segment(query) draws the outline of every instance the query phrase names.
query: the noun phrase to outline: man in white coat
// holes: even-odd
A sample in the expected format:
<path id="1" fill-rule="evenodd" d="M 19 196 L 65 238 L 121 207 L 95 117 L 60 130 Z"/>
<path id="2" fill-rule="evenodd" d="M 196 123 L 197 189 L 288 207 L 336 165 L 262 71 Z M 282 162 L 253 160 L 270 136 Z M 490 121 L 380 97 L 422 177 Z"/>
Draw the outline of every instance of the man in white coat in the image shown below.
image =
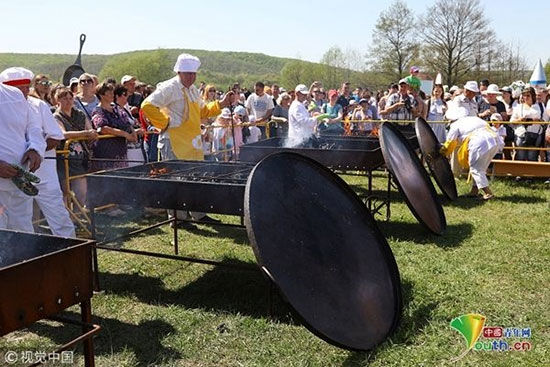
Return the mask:
<path id="1" fill-rule="evenodd" d="M 482 199 L 487 200 L 492 198 L 493 194 L 489 187 L 489 183 L 486 174 L 487 169 L 493 157 L 503 148 L 504 144 L 501 136 L 491 129 L 487 122 L 478 117 L 471 116 L 461 118 L 451 124 L 446 140 L 441 149 L 441 154 L 450 155 L 458 146 L 457 155 L 458 162 L 464 169 L 468 169 L 473 181 L 471 192 L 466 196 L 477 196 L 482 189 L 483 194 Z"/>
<path id="2" fill-rule="evenodd" d="M 295 89 L 295 98 L 289 108 L 289 117 L 288 122 L 289 126 L 287 146 L 295 146 L 307 140 L 314 135 L 317 124 L 317 119 L 310 116 L 303 102 L 306 100 L 310 90 L 303 84 L 299 84 Z M 313 114 L 318 116 L 318 113 Z"/>
<path id="3" fill-rule="evenodd" d="M 32 219 L 32 197 L 26 195 L 15 186 L 11 179 L 17 175 L 17 170 L 10 164 L 21 164 L 28 165 L 29 170 L 34 172 L 39 168 L 46 146 L 41 130 L 40 123 L 31 112 L 29 105 L 21 92 L 17 89 L 0 83 L 0 124 L 2 128 L 2 134 L 0 134 L 0 228 L 17 230 L 29 232 L 33 232 Z M 28 80 L 29 85 L 32 80 Z"/>
<path id="4" fill-rule="evenodd" d="M 0 81 L 3 83 L 16 83 L 15 87 L 19 89 L 27 99 L 31 112 L 40 123 L 42 134 L 46 144 L 45 158 L 40 167 L 35 173 L 41 180 L 36 186 L 39 191 L 35 199 L 50 227 L 52 234 L 64 237 L 75 237 L 75 229 L 64 203 L 56 168 L 56 154 L 55 149 L 60 141 L 64 140 L 64 136 L 50 110 L 49 106 L 41 100 L 28 95 L 30 84 L 26 84 L 24 81 L 33 79 L 34 75 L 30 70 L 19 67 L 14 67 L 4 70 L 0 75 Z"/>

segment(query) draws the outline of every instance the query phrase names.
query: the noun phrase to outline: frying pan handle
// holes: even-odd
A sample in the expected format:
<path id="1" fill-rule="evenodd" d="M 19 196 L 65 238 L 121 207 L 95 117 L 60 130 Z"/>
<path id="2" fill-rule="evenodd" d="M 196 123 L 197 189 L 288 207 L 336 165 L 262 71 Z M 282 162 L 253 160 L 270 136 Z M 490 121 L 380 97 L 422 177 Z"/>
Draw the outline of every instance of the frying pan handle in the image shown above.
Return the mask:
<path id="1" fill-rule="evenodd" d="M 81 65 L 81 53 L 84 43 L 86 39 L 86 35 L 85 34 L 81 34 L 80 37 L 80 46 L 78 55 L 76 59 L 75 64 L 82 66 Z"/>

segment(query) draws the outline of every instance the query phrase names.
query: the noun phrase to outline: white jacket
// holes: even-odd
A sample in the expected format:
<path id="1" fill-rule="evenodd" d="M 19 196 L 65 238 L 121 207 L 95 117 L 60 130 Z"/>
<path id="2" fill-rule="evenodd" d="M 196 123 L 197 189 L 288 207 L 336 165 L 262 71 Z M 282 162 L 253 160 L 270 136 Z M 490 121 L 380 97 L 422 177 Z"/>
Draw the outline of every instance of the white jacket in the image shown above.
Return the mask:
<path id="1" fill-rule="evenodd" d="M 42 133 L 41 121 L 37 118 L 36 114 L 31 113 L 31 108 L 21 92 L 16 88 L 0 84 L 0 125 L 2 129 L 0 136 L 0 159 L 8 163 L 21 164 L 22 158 L 26 151 L 33 149 L 42 157 L 44 157 L 46 143 Z M 18 190 L 10 179 L 0 178 L 0 190 L 7 191 Z"/>
<path id="2" fill-rule="evenodd" d="M 42 100 L 29 96 L 28 98 L 28 102 L 31 108 L 31 111 L 41 123 L 41 127 L 44 140 L 51 139 L 62 141 L 64 137 L 63 133 L 50 110 L 49 106 Z M 40 167 L 35 173 L 41 180 L 40 186 L 50 182 L 58 186 L 58 178 L 55 158 L 56 154 L 55 148 L 44 153 L 45 158 Z"/>
<path id="3" fill-rule="evenodd" d="M 314 134 L 314 129 L 317 123 L 316 119 L 311 117 L 303 103 L 294 100 L 289 108 L 289 118 L 288 122 L 289 126 L 288 137 L 288 145 L 293 146 L 301 143 L 306 140 Z"/>
<path id="4" fill-rule="evenodd" d="M 185 88 L 181 82 L 179 77 L 178 75 L 168 80 L 159 83 L 155 91 L 145 99 L 153 105 L 160 108 L 170 119 L 169 124 L 169 128 L 175 128 L 181 125 L 186 105 L 185 102 L 183 89 Z M 189 98 L 189 102 L 198 102 L 201 109 L 204 105 L 204 103 L 198 90 L 193 84 L 187 91 Z"/>

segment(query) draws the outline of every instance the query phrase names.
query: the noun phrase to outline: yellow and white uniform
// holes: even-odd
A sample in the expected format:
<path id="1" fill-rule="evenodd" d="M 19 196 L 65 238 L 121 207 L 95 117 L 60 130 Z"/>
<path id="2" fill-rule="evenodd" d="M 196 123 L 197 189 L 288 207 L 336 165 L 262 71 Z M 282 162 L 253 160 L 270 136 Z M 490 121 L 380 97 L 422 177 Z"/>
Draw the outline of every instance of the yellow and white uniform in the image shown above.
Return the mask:
<path id="1" fill-rule="evenodd" d="M 200 125 L 202 118 L 215 117 L 220 113 L 220 106 L 218 100 L 207 104 L 202 99 L 197 88 L 193 85 L 187 88 L 182 84 L 178 75 L 166 81 L 159 83 L 156 90 L 144 100 L 141 107 L 146 117 L 151 121 L 152 125 L 162 130 L 167 129 L 160 137 L 159 144 L 168 138 L 174 155 L 179 159 L 200 160 L 204 159 L 204 153 L 200 144 L 200 139 L 194 139 L 201 134 Z"/>
<path id="2" fill-rule="evenodd" d="M 487 122 L 477 117 L 470 116 L 461 118 L 451 124 L 446 140 L 441 149 L 441 153 L 448 155 L 457 150 L 458 163 L 464 168 L 469 169 L 477 187 L 481 189 L 488 186 L 488 181 L 486 175 L 486 171 L 492 159 L 504 145 L 502 138 L 495 132 L 490 127 Z"/>

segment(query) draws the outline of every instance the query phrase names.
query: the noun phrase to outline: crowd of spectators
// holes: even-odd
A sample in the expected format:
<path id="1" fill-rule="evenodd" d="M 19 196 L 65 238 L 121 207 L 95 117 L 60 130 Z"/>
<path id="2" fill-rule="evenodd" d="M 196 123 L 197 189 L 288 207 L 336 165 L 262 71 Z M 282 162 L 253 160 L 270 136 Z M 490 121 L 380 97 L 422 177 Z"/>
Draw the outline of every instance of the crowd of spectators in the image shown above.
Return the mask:
<path id="1" fill-rule="evenodd" d="M 359 135 L 375 134 L 380 120 L 394 120 L 405 129 L 412 129 L 411 121 L 420 116 L 430 123 L 439 141 L 444 143 L 449 125 L 456 118 L 448 114 L 452 106 L 461 108 L 466 116 L 477 116 L 495 124 L 507 146 L 526 147 L 542 147 L 550 145 L 550 130 L 544 125 L 529 122 L 550 120 L 550 106 L 548 89 L 536 88 L 517 82 L 509 86 L 500 87 L 485 80 L 469 81 L 462 86 L 433 85 L 431 93 L 422 92 L 418 67 L 411 67 L 409 76 L 389 85 L 385 91 L 352 86 L 351 82 L 343 82 L 339 89 L 325 89 L 322 82 L 313 82 L 303 103 L 310 116 L 323 116 L 316 129 L 321 133 Z M 58 147 L 63 150 L 66 139 L 71 139 L 69 146 L 69 175 L 78 176 L 94 170 L 122 167 L 159 159 L 157 141 L 159 130 L 151 126 L 140 110 L 141 103 L 156 87 L 139 82 L 136 76 L 125 75 L 119 82 L 113 79 L 100 82 L 96 76 L 84 72 L 79 78 L 72 78 L 68 87 L 53 84 L 46 75 L 40 74 L 33 79 L 30 95 L 48 104 L 65 137 Z M 197 142 L 202 146 L 206 159 L 225 161 L 235 159 L 241 145 L 268 137 L 288 137 L 289 106 L 296 97 L 293 85 L 286 89 L 276 84 L 267 85 L 259 80 L 250 91 L 236 83 L 224 89 L 201 81 L 199 88 L 201 98 L 207 103 L 223 98 L 225 91 L 233 91 L 237 97 L 229 108 L 224 108 L 218 117 L 201 119 L 201 135 Z M 550 161 L 550 153 L 536 150 L 516 150 L 504 149 L 504 159 Z M 80 178 L 71 181 L 71 189 L 83 204 L 86 200 L 86 180 Z M 65 166 L 61 158 L 58 162 L 58 172 L 61 182 L 65 176 Z M 506 122 L 525 122 L 525 124 L 506 124 Z M 115 138 L 102 139 L 104 134 Z"/>

